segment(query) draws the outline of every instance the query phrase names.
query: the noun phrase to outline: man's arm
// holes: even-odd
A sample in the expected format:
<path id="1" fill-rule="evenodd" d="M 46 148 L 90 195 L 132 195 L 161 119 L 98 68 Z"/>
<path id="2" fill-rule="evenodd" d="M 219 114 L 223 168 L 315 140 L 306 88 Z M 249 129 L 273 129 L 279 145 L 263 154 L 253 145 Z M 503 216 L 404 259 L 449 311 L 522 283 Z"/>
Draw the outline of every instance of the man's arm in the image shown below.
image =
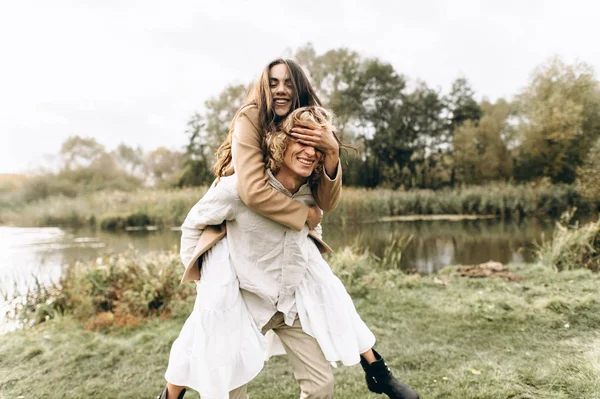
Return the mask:
<path id="1" fill-rule="evenodd" d="M 213 225 L 218 225 L 222 223 L 226 220 L 231 220 L 235 217 L 236 203 L 237 199 L 232 191 L 225 188 L 223 182 L 214 187 L 211 187 L 207 193 L 192 208 L 188 214 L 181 227 L 182 234 L 181 238 L 180 257 L 184 265 L 187 266 L 192 256 L 199 239 L 206 226 Z"/>

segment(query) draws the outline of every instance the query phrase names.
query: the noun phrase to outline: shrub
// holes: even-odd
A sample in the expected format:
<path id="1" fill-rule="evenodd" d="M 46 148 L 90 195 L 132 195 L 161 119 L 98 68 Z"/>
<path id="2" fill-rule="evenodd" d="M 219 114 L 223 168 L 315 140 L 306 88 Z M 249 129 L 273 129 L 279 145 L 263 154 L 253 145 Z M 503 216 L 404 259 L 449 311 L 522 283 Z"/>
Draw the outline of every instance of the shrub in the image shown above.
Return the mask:
<path id="1" fill-rule="evenodd" d="M 159 252 L 142 255 L 136 251 L 128 251 L 121 254 L 99 258 L 94 262 L 83 263 L 79 262 L 66 266 L 58 282 L 48 287 L 37 283 L 19 299 L 13 298 L 16 308 L 16 317 L 26 324 L 37 324 L 61 314 L 69 313 L 92 329 L 108 329 L 118 327 L 132 327 L 152 317 L 167 314 L 182 303 L 188 303 L 187 299 L 194 293 L 194 284 L 180 284 L 182 268 L 178 254 L 174 252 Z"/>
<path id="2" fill-rule="evenodd" d="M 543 240 L 537 249 L 537 258 L 543 264 L 554 268 L 558 270 L 567 270 L 581 268 L 586 268 L 596 271 L 600 271 L 600 219 L 595 222 L 591 222 L 584 225 L 580 226 L 578 222 L 570 225 L 574 210 L 564 213 L 560 221 L 556 223 L 556 227 L 551 240 Z"/>

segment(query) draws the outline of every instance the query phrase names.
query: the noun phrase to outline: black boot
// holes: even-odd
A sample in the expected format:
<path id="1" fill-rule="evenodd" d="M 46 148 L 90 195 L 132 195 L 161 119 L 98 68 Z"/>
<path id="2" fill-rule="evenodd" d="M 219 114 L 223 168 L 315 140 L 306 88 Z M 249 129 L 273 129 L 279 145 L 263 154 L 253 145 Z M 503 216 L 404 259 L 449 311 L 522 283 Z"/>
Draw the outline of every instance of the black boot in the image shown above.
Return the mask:
<path id="1" fill-rule="evenodd" d="M 168 391 L 167 392 L 167 387 L 165 387 L 159 396 L 156 397 L 156 399 L 167 399 L 167 395 Z M 186 389 L 184 388 L 179 395 L 177 399 L 183 399 Z"/>
<path id="2" fill-rule="evenodd" d="M 379 394 L 384 393 L 391 399 L 419 399 L 419 395 L 409 386 L 401 383 L 394 378 L 390 370 L 382 357 L 374 349 L 373 352 L 377 360 L 370 364 L 361 356 L 361 365 L 366 374 L 366 379 L 369 390 Z"/>

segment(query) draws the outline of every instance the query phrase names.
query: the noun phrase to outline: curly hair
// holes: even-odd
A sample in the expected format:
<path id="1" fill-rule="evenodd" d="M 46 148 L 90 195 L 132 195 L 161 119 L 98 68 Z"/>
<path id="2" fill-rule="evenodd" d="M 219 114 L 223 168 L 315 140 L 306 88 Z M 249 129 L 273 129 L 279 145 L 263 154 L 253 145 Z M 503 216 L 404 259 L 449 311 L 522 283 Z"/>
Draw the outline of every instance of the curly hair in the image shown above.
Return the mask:
<path id="1" fill-rule="evenodd" d="M 278 172 L 283 163 L 283 158 L 289 142 L 289 140 L 294 140 L 290 135 L 292 128 L 296 125 L 315 125 L 322 129 L 333 130 L 333 113 L 320 106 L 308 106 L 297 109 L 290 113 L 282 123 L 277 131 L 268 134 L 266 138 L 266 167 L 271 170 L 274 174 Z M 311 176 L 308 179 L 308 184 L 312 187 L 318 183 L 323 173 L 323 169 L 324 157 L 321 157 Z"/>

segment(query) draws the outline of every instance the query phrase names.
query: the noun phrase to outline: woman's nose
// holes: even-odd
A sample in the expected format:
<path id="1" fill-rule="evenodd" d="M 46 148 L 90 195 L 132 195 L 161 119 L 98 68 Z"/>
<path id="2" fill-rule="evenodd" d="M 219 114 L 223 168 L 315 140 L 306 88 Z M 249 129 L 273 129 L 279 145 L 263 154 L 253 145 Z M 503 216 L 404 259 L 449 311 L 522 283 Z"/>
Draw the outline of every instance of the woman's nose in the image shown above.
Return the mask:
<path id="1" fill-rule="evenodd" d="M 279 83 L 276 87 L 276 93 L 285 93 L 285 84 L 283 83 Z"/>

